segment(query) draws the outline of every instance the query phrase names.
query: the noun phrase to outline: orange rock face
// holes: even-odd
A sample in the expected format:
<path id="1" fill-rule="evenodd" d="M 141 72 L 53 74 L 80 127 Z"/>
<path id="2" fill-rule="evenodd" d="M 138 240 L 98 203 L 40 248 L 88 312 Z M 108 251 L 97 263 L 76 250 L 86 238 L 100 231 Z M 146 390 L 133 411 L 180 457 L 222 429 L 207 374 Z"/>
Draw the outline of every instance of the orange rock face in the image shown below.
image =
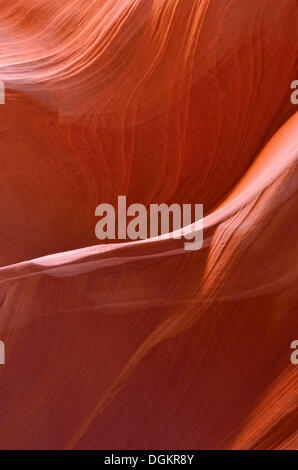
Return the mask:
<path id="1" fill-rule="evenodd" d="M 297 78 L 298 6 L 297 0 L 196 0 L 12 0 L 0 2 L 0 78 L 5 86 L 5 104 L 0 104 L 0 339 L 5 347 L 5 364 L 0 365 L 0 449 L 297 449 L 297 366 L 291 362 L 291 342 L 298 339 L 298 234 L 297 211 L 298 107 L 291 100 L 291 83 Z M 198 251 L 184 251 L 184 240 L 162 239 L 100 243 L 95 236 L 95 207 L 102 202 L 115 205 L 119 195 L 126 195 L 128 203 L 204 204 L 204 246 Z"/>

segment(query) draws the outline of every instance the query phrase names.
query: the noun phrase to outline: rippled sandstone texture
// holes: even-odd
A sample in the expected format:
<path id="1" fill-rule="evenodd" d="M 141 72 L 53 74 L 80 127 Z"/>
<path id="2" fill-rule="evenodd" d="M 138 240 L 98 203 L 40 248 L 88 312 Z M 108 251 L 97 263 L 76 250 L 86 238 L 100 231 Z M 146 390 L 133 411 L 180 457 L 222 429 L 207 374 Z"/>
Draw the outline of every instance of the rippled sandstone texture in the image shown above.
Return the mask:
<path id="1" fill-rule="evenodd" d="M 0 106 L 0 339 L 6 343 L 6 365 L 0 365 L 0 449 L 276 449 L 297 448 L 297 368 L 290 361 L 292 339 L 297 339 L 297 271 L 298 250 L 297 197 L 298 112 L 290 100 L 290 83 L 297 78 L 298 8 L 297 0 L 34 0 L 0 0 L 0 78 L 6 84 L 6 104 Z M 96 206 L 102 202 L 114 204 L 120 194 L 127 195 L 128 203 L 204 203 L 204 248 L 197 252 L 184 252 L 182 241 L 168 240 L 98 244 L 94 231 Z"/>

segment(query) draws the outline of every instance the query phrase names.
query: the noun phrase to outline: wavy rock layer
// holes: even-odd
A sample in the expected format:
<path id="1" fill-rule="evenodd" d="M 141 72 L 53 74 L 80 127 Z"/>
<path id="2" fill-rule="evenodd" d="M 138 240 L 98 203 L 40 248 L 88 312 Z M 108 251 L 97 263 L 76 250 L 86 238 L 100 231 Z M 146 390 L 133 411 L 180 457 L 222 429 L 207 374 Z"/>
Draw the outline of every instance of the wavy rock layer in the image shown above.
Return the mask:
<path id="1" fill-rule="evenodd" d="M 290 343 L 298 337 L 297 324 L 298 227 L 297 204 L 298 113 L 290 100 L 290 83 L 297 77 L 298 7 L 297 0 L 266 0 L 251 2 L 235 0 L 34 0 L 0 0 L 0 77 L 6 84 L 6 105 L 0 107 L 0 221 L 0 338 L 6 344 L 6 365 L 0 367 L 0 449 L 208 449 L 284 449 L 298 447 L 296 412 L 297 369 L 290 361 Z M 182 240 L 162 239 L 102 244 L 95 239 L 95 207 L 102 202 L 116 204 L 118 195 L 127 195 L 128 203 L 204 203 L 204 247 L 196 252 L 185 252 Z"/>

